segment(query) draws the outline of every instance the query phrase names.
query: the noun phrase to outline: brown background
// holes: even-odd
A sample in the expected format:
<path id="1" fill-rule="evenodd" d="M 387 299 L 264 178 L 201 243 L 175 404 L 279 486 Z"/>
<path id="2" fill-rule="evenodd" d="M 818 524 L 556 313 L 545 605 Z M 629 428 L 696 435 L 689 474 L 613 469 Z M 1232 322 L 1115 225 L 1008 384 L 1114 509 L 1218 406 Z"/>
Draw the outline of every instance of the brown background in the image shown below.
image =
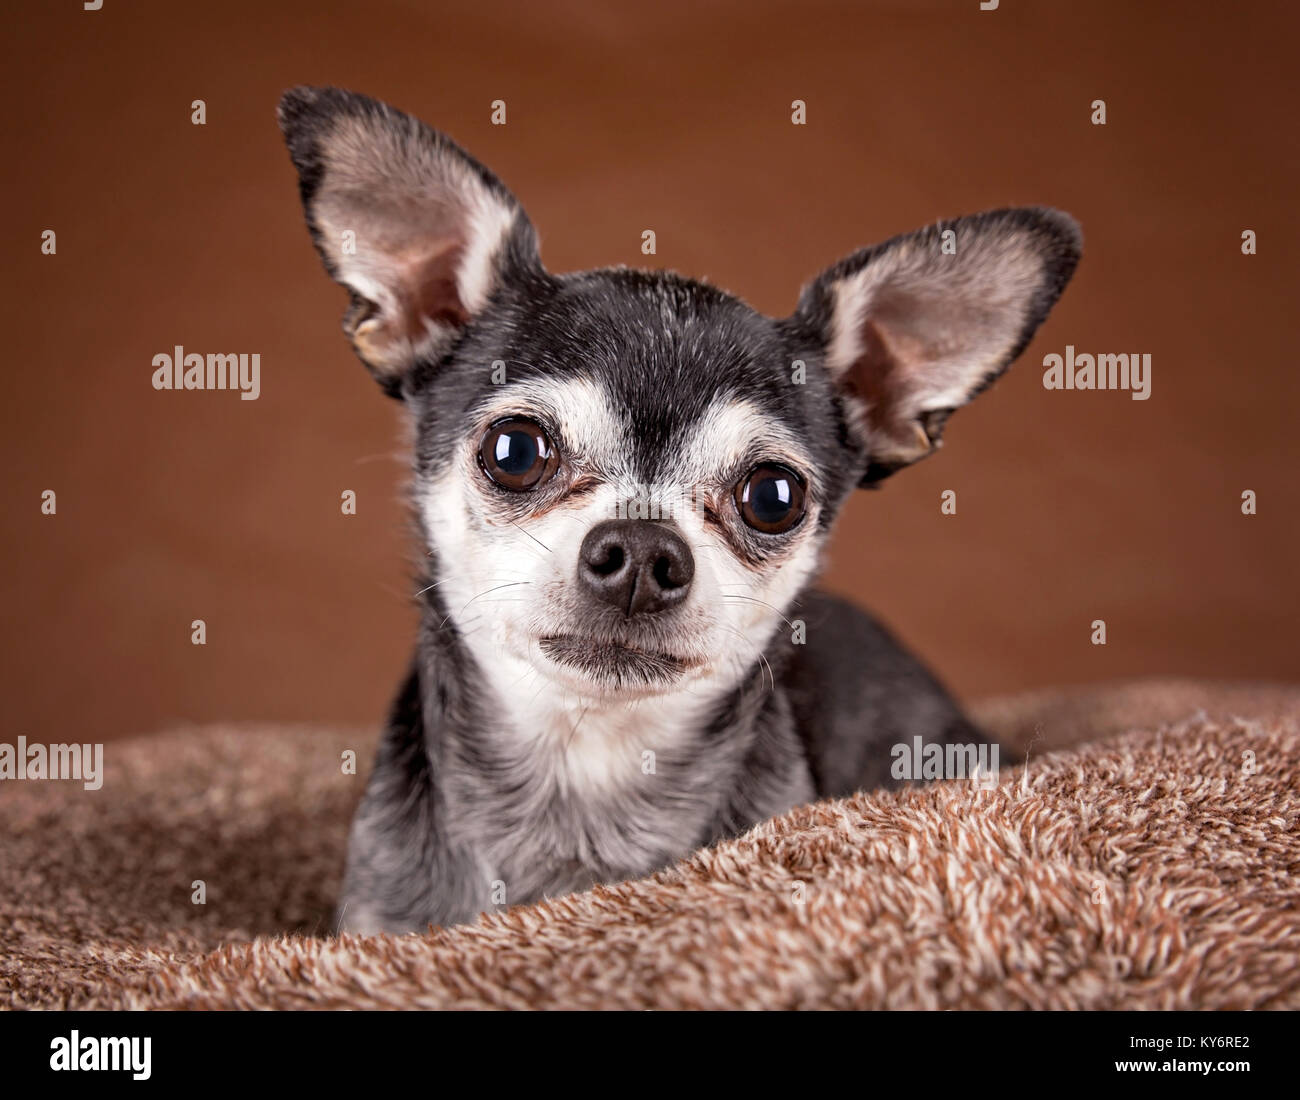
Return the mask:
<path id="1" fill-rule="evenodd" d="M 99 13 L 62 0 L 6 9 L 4 206 L 3 609 L 5 735 L 96 740 L 189 720 L 256 718 L 375 722 L 408 654 L 412 617 L 397 408 L 378 394 L 337 330 L 345 296 L 324 277 L 303 230 L 293 175 L 272 117 L 278 93 L 294 83 L 336 83 L 387 99 L 450 133 L 501 175 L 528 207 L 553 270 L 651 262 L 715 281 L 772 314 L 789 312 L 802 280 L 854 248 L 944 216 L 1008 204 L 1046 202 L 1073 211 L 1086 229 L 1085 259 L 1072 286 L 1015 370 L 951 424 L 944 453 L 852 503 L 835 540 L 827 583 L 878 610 L 966 698 L 1030 686 L 1162 673 L 1297 680 L 1297 277 L 1296 18 L 1285 4 L 1004 2 L 988 14 L 974 0 L 790 5 L 415 3 L 106 2 Z M 151 357 L 178 344 L 199 352 L 261 352 L 262 397 L 153 391 Z M 1043 390 L 1041 357 L 1070 343 L 1081 351 L 1152 353 L 1153 397 Z M 358 491 L 360 515 L 340 516 L 342 489 Z M 1089 644 L 1091 619 L 1108 621 L 1109 645 Z M 658 257 L 640 257 L 642 229 L 658 232 Z M 489 125 L 490 101 L 507 100 L 508 126 Z M 190 645 L 191 619 L 208 621 L 208 646 Z M 958 516 L 940 516 L 939 493 L 957 490 Z M 792 99 L 808 101 L 808 126 L 790 125 Z M 1259 232 L 1259 255 L 1240 254 L 1242 229 Z M 1259 515 L 1240 514 L 1242 489 L 1258 491 Z M 1107 100 L 1108 125 L 1089 124 L 1092 99 Z M 45 488 L 58 491 L 57 517 L 38 511 Z M 189 123 L 194 98 L 207 100 L 207 126 Z M 45 228 L 58 232 L 57 256 L 38 251 Z"/>

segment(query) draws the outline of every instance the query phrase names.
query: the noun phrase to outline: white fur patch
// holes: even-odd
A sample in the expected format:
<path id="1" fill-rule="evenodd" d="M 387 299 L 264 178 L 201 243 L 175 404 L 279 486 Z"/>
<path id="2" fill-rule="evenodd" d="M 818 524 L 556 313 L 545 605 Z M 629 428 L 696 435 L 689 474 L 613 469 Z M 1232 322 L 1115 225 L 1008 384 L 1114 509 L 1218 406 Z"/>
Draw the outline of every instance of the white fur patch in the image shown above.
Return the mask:
<path id="1" fill-rule="evenodd" d="M 476 180 L 475 185 L 465 192 L 469 196 L 467 241 L 462 260 L 457 272 L 457 286 L 460 299 L 470 314 L 478 313 L 487 302 L 494 288 L 494 268 L 502 247 L 518 215 L 517 211 L 502 203 Z"/>

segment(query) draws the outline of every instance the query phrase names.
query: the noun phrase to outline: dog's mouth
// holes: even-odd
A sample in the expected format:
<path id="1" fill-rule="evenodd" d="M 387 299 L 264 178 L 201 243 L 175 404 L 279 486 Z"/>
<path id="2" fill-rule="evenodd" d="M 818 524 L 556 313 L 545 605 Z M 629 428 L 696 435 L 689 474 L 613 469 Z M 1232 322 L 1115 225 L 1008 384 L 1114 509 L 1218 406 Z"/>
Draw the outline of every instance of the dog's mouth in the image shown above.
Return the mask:
<path id="1" fill-rule="evenodd" d="M 539 649 L 551 660 L 579 671 L 594 680 L 603 681 L 617 687 L 630 686 L 645 686 L 670 683 L 701 664 L 699 660 L 610 641 L 566 635 L 552 635 L 539 638 Z"/>

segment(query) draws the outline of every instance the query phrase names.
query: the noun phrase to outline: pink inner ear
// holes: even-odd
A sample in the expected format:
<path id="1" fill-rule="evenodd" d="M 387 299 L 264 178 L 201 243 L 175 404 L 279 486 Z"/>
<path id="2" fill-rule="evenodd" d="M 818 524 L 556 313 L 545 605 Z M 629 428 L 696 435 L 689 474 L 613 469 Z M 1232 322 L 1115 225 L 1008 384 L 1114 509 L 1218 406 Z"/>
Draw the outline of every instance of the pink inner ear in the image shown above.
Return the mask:
<path id="1" fill-rule="evenodd" d="M 399 270 L 405 316 L 405 335 L 414 342 L 424 336 L 426 320 L 452 327 L 462 327 L 468 320 L 468 311 L 460 296 L 457 276 L 465 251 L 463 242 L 453 237 L 433 241 L 427 250 L 422 250 L 422 255 L 402 264 Z"/>
<path id="2" fill-rule="evenodd" d="M 459 276 L 468 251 L 468 217 L 460 205 L 443 196 L 390 196 L 349 189 L 322 198 L 318 214 L 326 240 L 337 240 L 344 229 L 356 229 L 356 253 L 334 255 L 338 278 L 372 306 L 351 314 L 349 331 L 359 352 L 373 367 L 387 371 L 400 369 L 429 338 L 447 334 L 468 322 L 469 312 Z"/>
<path id="3" fill-rule="evenodd" d="M 457 236 L 428 237 L 388 252 L 383 267 L 370 269 L 390 288 L 392 298 L 376 310 L 373 305 L 352 314 L 346 327 L 363 353 L 375 365 L 384 365 L 408 358 L 430 336 L 430 323 L 446 330 L 458 328 L 467 323 L 469 314 L 459 291 L 458 271 L 465 252 L 465 244 Z"/>
<path id="4" fill-rule="evenodd" d="M 845 374 L 844 385 L 863 405 L 868 427 L 874 440 L 887 440 L 895 446 L 910 446 L 916 433 L 906 409 L 917 382 L 917 366 L 924 363 L 927 352 L 921 340 L 901 329 L 892 329 L 876 318 L 864 323 L 861 335 L 862 343 L 861 353 Z"/>
<path id="5" fill-rule="evenodd" d="M 976 385 L 984 365 L 975 359 L 975 371 L 962 362 L 967 347 L 1001 342 L 998 310 L 964 300 L 959 296 L 941 298 L 893 287 L 875 298 L 860 325 L 860 352 L 844 373 L 842 383 L 862 404 L 873 452 L 879 461 L 913 461 L 930 452 L 936 444 L 919 418 L 928 396 L 963 390 L 955 405 L 961 404 Z"/>

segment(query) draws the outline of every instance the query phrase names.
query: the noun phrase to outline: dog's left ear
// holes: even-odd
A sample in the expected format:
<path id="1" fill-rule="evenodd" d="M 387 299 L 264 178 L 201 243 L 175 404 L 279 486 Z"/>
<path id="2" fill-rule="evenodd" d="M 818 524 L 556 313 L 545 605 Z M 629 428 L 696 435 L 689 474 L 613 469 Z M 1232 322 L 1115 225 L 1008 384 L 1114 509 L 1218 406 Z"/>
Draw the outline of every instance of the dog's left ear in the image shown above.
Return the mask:
<path id="1" fill-rule="evenodd" d="M 938 449 L 947 417 L 996 379 L 1022 351 L 1070 279 L 1080 256 L 1081 236 L 1077 223 L 1066 214 L 1044 207 L 999 210 L 944 222 L 854 253 L 806 286 L 791 322 L 800 337 L 820 344 L 826 366 L 846 408 L 851 430 L 865 449 L 867 463 L 860 482 L 867 487 Z"/>

